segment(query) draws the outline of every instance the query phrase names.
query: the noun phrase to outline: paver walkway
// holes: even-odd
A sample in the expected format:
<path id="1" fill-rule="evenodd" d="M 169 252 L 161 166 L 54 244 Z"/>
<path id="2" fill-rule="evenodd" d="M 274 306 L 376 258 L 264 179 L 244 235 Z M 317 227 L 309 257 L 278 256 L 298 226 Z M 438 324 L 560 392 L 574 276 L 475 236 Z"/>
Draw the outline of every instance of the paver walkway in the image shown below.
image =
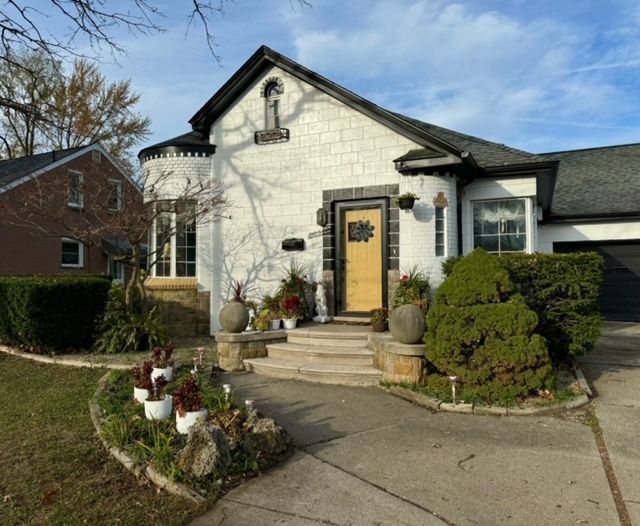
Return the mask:
<path id="1" fill-rule="evenodd" d="M 620 524 L 620 518 L 591 428 L 580 421 L 584 413 L 579 411 L 566 418 L 542 417 L 488 417 L 428 412 L 376 389 L 317 385 L 240 373 L 221 377 L 234 385 L 239 397 L 255 399 L 257 407 L 278 420 L 291 432 L 297 452 L 289 462 L 229 493 L 208 513 L 193 523 L 199 525 L 310 525 L 317 524 L 360 525 L 502 524 L 525 525 Z M 585 361 L 585 368 L 599 395 L 596 408 L 629 514 L 638 526 L 640 453 L 637 440 L 640 423 L 639 387 L 640 369 L 632 364 L 640 357 L 639 333 L 623 341 L 626 352 L 610 326 L 597 351 Z"/>

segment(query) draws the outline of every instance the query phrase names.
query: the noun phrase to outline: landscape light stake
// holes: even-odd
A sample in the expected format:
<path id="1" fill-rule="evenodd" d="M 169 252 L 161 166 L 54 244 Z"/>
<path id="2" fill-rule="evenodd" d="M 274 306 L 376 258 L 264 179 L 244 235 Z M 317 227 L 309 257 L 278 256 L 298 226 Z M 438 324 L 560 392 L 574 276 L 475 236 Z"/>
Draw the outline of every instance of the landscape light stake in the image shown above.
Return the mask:
<path id="1" fill-rule="evenodd" d="M 458 377 L 456 376 L 448 376 L 449 381 L 450 379 L 452 392 L 453 405 L 456 405 L 456 387 L 458 379 Z"/>
<path id="2" fill-rule="evenodd" d="M 198 347 L 196 350 L 198 354 L 198 365 L 202 366 L 203 362 L 203 354 L 205 350 L 205 348 L 203 347 Z"/>
<path id="3" fill-rule="evenodd" d="M 254 400 L 248 399 L 247 399 L 243 402 L 245 403 L 245 407 L 247 411 L 249 414 L 253 414 L 255 413 Z"/>
<path id="4" fill-rule="evenodd" d="M 225 393 L 225 397 L 226 401 L 229 401 L 231 393 L 231 385 L 229 384 L 223 384 L 223 389 Z"/>

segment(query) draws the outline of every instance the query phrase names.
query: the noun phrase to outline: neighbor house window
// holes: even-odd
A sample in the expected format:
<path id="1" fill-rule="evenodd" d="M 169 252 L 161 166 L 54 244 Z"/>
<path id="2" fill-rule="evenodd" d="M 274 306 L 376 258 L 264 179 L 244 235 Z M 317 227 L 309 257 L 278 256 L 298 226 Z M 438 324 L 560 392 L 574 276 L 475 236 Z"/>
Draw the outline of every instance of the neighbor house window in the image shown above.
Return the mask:
<path id="1" fill-rule="evenodd" d="M 76 240 L 66 238 L 62 238 L 61 253 L 61 267 L 71 267 L 78 268 L 83 267 L 84 263 L 83 259 L 84 252 L 82 243 Z"/>
<path id="2" fill-rule="evenodd" d="M 155 277 L 196 277 L 196 204 L 189 202 L 182 203 L 159 203 L 155 206 L 162 206 L 165 210 L 157 215 L 155 223 L 154 246 L 156 262 L 155 269 Z"/>
<path id="3" fill-rule="evenodd" d="M 526 206 L 525 199 L 507 199 L 509 200 L 477 201 L 473 203 L 473 218 L 474 248 L 481 247 L 492 253 L 525 252 L 527 247 L 526 214 Z"/>
<path id="4" fill-rule="evenodd" d="M 435 209 L 435 254 L 437 257 L 446 256 L 446 240 L 445 217 L 445 208 L 437 207 Z"/>
<path id="5" fill-rule="evenodd" d="M 68 206 L 75 208 L 82 208 L 84 203 L 83 202 L 83 174 L 79 172 L 70 171 L 68 175 Z"/>
<path id="6" fill-rule="evenodd" d="M 108 262 L 108 275 L 109 273 L 114 281 L 121 283 L 124 281 L 124 270 L 122 262 L 116 261 L 113 257 L 109 257 Z"/>
<path id="7" fill-rule="evenodd" d="M 109 192 L 108 203 L 107 203 L 109 211 L 119 211 L 122 207 L 122 182 L 115 180 L 109 180 L 110 187 Z"/>
<path id="8" fill-rule="evenodd" d="M 280 97 L 282 94 L 282 87 L 276 82 L 271 82 L 265 87 L 265 91 L 264 93 L 266 101 L 266 129 L 273 129 L 280 128 Z"/>

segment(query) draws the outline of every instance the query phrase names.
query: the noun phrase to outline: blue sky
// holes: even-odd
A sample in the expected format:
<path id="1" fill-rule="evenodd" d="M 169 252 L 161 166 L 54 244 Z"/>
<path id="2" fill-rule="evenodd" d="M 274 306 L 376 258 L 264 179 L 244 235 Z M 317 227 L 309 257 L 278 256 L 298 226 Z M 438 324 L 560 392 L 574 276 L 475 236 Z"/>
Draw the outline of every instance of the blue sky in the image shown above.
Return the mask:
<path id="1" fill-rule="evenodd" d="M 153 119 L 153 134 L 147 145 L 189 131 L 188 119 L 262 43 L 382 106 L 433 123 L 534 152 L 552 151 L 640 141 L 640 1 L 568 0 L 459 1 L 418 0 L 312 0 L 312 8 L 301 8 L 295 0 L 235 0 L 213 21 L 222 65 L 214 63 L 197 26 L 185 39 L 186 11 L 177 12 L 175 3 L 161 2 L 167 16 L 162 22 L 168 32 L 138 39 L 125 34 L 119 40 L 129 53 L 113 65 L 107 57 L 102 69 L 111 79 L 130 78 L 135 89 L 143 95 L 139 111 Z"/>

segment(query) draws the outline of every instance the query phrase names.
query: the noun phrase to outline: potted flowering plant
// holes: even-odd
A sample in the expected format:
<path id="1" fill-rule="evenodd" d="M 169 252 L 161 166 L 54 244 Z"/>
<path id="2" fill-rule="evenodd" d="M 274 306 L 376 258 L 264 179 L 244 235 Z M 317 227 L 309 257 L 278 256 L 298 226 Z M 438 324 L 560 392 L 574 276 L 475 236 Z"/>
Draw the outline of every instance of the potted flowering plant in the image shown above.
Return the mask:
<path id="1" fill-rule="evenodd" d="M 416 201 L 420 199 L 418 195 L 412 192 L 406 192 L 394 198 L 394 202 L 397 204 L 400 209 L 405 210 L 409 210 L 413 208 Z"/>
<path id="2" fill-rule="evenodd" d="M 179 433 L 183 434 L 187 434 L 197 419 L 200 418 L 207 419 L 208 411 L 202 407 L 203 401 L 201 389 L 196 375 L 191 375 L 185 379 L 178 389 L 174 392 L 174 396 L 176 408 L 176 427 Z"/>
<path id="3" fill-rule="evenodd" d="M 376 308 L 371 310 L 371 316 L 370 320 L 373 332 L 384 332 L 386 329 L 388 317 L 388 310 L 385 308 Z"/>
<path id="4" fill-rule="evenodd" d="M 151 360 L 153 365 L 152 380 L 155 382 L 160 375 L 164 376 L 168 383 L 173 377 L 174 361 L 172 357 L 175 347 L 174 343 L 170 342 L 163 347 L 156 347 L 152 349 L 152 358 Z"/>
<path id="5" fill-rule="evenodd" d="M 133 369 L 132 372 L 134 388 L 134 401 L 142 404 L 147 398 L 150 392 L 153 388 L 153 382 L 151 376 L 153 369 L 153 365 L 151 361 L 146 361 L 140 366 L 136 365 Z"/>
<path id="6" fill-rule="evenodd" d="M 146 419 L 155 420 L 166 419 L 171 415 L 172 409 L 172 397 L 166 394 L 165 390 L 168 383 L 167 379 L 163 375 L 159 375 L 155 380 L 151 386 L 148 396 L 144 402 L 145 412 Z"/>
<path id="7" fill-rule="evenodd" d="M 300 316 L 299 312 L 301 307 L 301 300 L 299 296 L 295 294 L 284 298 L 283 303 L 283 324 L 285 329 L 294 329 Z"/>

